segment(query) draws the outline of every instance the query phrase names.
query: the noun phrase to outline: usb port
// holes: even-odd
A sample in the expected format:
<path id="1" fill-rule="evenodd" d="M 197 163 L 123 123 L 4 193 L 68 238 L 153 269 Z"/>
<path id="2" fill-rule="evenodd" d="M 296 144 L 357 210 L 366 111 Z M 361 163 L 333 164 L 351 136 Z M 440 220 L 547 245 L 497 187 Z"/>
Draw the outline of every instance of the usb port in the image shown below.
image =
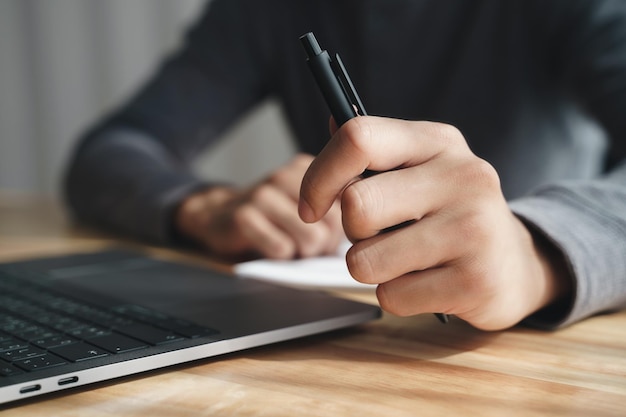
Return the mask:
<path id="1" fill-rule="evenodd" d="M 33 392 L 38 391 L 41 389 L 41 385 L 40 384 L 36 384 L 36 385 L 27 386 L 20 389 L 20 394 L 24 394 Z"/>
<path id="2" fill-rule="evenodd" d="M 58 381 L 58 385 L 61 386 L 70 384 L 78 382 L 79 378 L 76 376 L 71 376 L 73 377 L 69 377 L 63 378 Z"/>

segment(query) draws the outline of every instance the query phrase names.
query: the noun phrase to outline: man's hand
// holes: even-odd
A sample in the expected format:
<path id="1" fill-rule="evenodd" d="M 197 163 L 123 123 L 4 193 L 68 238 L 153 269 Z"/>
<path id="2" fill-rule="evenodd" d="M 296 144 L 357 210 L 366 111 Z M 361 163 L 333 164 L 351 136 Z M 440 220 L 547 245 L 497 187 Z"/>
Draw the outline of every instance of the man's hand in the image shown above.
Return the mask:
<path id="1" fill-rule="evenodd" d="M 366 116 L 352 119 L 335 132 L 331 140 L 311 165 L 303 179 L 299 209 L 300 217 L 311 224 L 322 218 L 340 197 L 344 231 L 354 244 L 347 254 L 348 269 L 357 281 L 379 285 L 376 294 L 384 310 L 400 315 L 434 312 L 453 314 L 482 329 L 496 330 L 509 327 L 553 301 L 567 290 L 567 283 L 560 273 L 559 263 L 544 254 L 522 222 L 510 211 L 500 188 L 499 177 L 492 166 L 472 153 L 460 132 L 452 126 L 427 122 L 415 122 Z M 358 176 L 366 169 L 382 172 L 364 180 Z M 409 221 L 405 227 L 385 232 L 387 228 Z"/>
<path id="2" fill-rule="evenodd" d="M 175 222 L 179 231 L 204 245 L 215 254 L 232 257 L 252 255 L 278 259 L 288 259 L 296 257 L 306 257 L 330 253 L 335 251 L 344 234 L 341 225 L 341 216 L 338 202 L 331 202 L 327 214 L 323 217 L 323 221 L 313 224 L 306 224 L 298 216 L 297 207 L 301 180 L 314 157 L 302 154 L 297 156 L 288 164 L 247 190 L 239 190 L 223 187 L 216 187 L 190 196 L 182 203 L 175 216 Z"/>

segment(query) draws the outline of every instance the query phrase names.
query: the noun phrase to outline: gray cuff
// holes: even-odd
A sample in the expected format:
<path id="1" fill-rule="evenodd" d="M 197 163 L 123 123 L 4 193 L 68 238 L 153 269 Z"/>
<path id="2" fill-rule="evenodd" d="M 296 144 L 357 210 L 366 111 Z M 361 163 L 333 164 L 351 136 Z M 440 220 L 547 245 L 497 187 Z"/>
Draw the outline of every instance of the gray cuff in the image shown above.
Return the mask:
<path id="1" fill-rule="evenodd" d="M 625 225 L 609 213 L 604 212 L 598 202 L 591 202 L 584 196 L 568 188 L 559 186 L 550 186 L 543 189 L 535 195 L 514 201 L 509 204 L 513 212 L 525 222 L 538 230 L 562 252 L 572 274 L 573 284 L 573 299 L 570 306 L 562 306 L 562 311 L 551 314 L 539 313 L 528 318 L 524 323 L 543 328 L 556 328 L 568 325 L 594 314 L 617 308 L 624 303 L 626 260 L 624 248 Z"/>

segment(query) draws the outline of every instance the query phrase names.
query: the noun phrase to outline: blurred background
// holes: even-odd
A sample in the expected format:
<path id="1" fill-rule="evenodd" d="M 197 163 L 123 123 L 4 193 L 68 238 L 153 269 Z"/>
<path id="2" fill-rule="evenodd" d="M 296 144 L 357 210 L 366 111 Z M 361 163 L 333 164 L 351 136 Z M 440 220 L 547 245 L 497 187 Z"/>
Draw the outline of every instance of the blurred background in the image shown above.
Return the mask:
<path id="1" fill-rule="evenodd" d="M 179 45 L 187 27 L 209 3 L 205 0 L 0 0 L 0 192 L 5 190 L 57 196 L 67 159 L 80 133 L 105 113 L 118 105 L 146 80 L 163 57 Z M 269 101 L 253 112 L 240 124 L 227 133 L 223 141 L 198 160 L 195 168 L 199 174 L 246 184 L 289 159 L 294 153 L 287 129 L 276 103 Z"/>

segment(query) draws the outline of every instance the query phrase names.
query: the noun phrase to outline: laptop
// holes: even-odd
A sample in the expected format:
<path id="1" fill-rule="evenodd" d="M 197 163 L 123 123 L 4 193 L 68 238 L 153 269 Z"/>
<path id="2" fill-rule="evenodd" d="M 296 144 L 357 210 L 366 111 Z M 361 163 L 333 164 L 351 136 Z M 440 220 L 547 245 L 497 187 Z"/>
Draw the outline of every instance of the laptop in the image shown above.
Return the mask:
<path id="1" fill-rule="evenodd" d="M 379 307 L 335 297 L 323 292 L 297 289 L 248 278 L 242 278 L 198 266 L 161 259 L 140 252 L 113 249 L 94 252 L 0 264 L 0 404 L 210 357 L 361 324 L 380 317 Z"/>

